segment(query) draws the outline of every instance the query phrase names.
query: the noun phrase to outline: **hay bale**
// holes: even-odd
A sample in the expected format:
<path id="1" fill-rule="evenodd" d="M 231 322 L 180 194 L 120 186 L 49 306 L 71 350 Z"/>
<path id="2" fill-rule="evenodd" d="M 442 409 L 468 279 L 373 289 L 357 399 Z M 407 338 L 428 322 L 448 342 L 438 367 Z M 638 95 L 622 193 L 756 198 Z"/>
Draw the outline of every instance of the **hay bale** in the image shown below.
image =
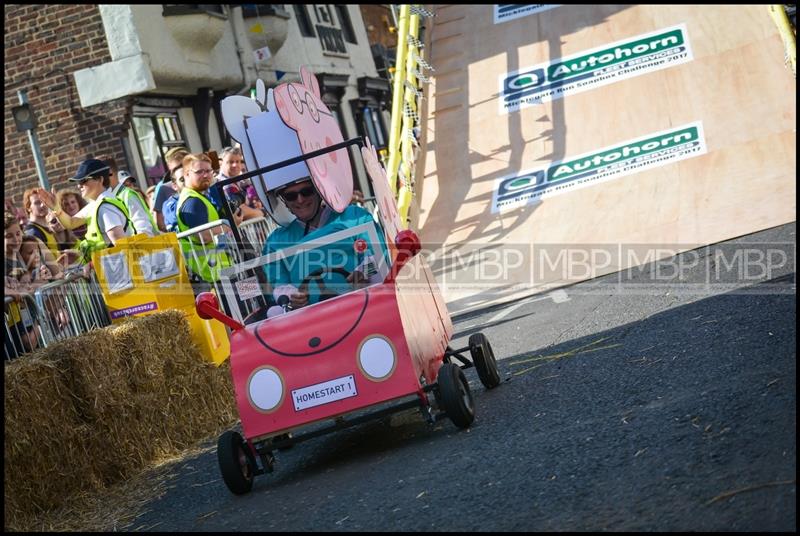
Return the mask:
<path id="1" fill-rule="evenodd" d="M 5 527 L 13 530 L 24 526 L 38 514 L 60 505 L 64 497 L 72 493 L 76 486 L 90 485 L 94 475 L 83 438 L 87 431 L 77 412 L 63 363 L 42 357 L 41 351 L 6 364 L 4 382 L 5 434 L 4 449 L 5 473 L 4 482 L 5 514 L 4 519 Z"/>
<path id="2" fill-rule="evenodd" d="M 6 365 L 6 479 L 5 484 L 6 526 L 25 527 L 41 512 L 54 510 L 72 498 L 100 490 L 145 468 L 160 456 L 171 456 L 234 424 L 238 418 L 228 364 L 218 367 L 205 361 L 193 339 L 189 324 L 181 311 L 166 311 L 84 334 L 58 343 Z M 17 411 L 11 416 L 9 407 Z"/>

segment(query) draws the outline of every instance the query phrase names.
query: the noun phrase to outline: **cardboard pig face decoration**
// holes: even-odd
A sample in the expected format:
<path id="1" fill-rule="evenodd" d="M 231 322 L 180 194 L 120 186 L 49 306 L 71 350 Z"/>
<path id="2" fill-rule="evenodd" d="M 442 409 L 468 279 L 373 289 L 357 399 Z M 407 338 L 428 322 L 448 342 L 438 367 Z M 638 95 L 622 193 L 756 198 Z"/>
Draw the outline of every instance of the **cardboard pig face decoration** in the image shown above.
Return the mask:
<path id="1" fill-rule="evenodd" d="M 274 101 L 281 119 L 297 133 L 303 155 L 344 141 L 339 125 L 333 115 L 321 99 L 319 85 L 315 75 L 301 66 L 302 84 L 290 83 L 280 85 L 274 89 Z M 341 212 L 350 204 L 352 194 L 352 171 L 346 149 L 341 149 L 306 161 L 316 188 L 334 211 Z"/>
<path id="2" fill-rule="evenodd" d="M 262 80 L 257 81 L 256 100 L 236 95 L 225 98 L 222 102 L 222 112 L 225 125 L 232 138 L 241 144 L 246 165 L 249 170 L 264 168 L 344 141 L 340 128 L 333 115 L 321 99 L 318 81 L 312 73 L 302 66 L 301 71 L 302 83 L 285 83 L 267 91 Z M 336 212 L 343 212 L 350 203 L 353 187 L 352 170 L 346 148 L 259 175 L 253 182 L 259 197 L 279 225 L 289 225 L 295 218 L 274 192 L 282 186 L 309 176 L 325 201 Z"/>

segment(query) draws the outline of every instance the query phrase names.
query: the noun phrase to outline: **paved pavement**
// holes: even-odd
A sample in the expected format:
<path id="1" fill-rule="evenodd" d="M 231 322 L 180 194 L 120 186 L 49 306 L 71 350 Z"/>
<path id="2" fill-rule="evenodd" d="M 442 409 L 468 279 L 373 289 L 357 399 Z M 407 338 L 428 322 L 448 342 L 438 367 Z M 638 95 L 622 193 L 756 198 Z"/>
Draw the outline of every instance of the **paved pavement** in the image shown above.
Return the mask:
<path id="1" fill-rule="evenodd" d="M 643 530 L 648 531 L 796 530 L 796 348 L 795 223 L 687 254 L 672 278 L 665 263 L 568 287 L 544 299 L 536 297 L 456 318 L 454 347 L 464 346 L 470 334 L 481 330 L 492 343 L 504 382 L 498 388 L 485 392 L 473 370 L 466 371 L 476 400 L 476 421 L 469 430 L 459 430 L 446 419 L 430 427 L 412 412 L 315 439 L 278 454 L 277 472 L 258 477 L 251 494 L 238 498 L 228 493 L 217 471 L 215 441 L 209 440 L 203 453 L 161 471 L 161 495 L 146 504 L 127 530 L 180 531 L 255 530 L 362 531 L 366 530 L 431 531 Z"/>

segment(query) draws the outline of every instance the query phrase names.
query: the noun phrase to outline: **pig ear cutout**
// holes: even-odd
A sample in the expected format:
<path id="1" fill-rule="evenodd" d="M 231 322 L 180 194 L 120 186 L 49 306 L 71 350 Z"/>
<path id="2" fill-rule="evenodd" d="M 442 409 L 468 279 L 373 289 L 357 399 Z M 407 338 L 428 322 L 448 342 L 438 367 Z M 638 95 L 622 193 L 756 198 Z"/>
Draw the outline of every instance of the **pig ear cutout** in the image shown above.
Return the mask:
<path id="1" fill-rule="evenodd" d="M 256 83 L 256 101 L 258 102 L 262 109 L 264 109 L 266 101 L 266 91 L 264 82 L 259 78 Z M 268 91 L 272 91 L 271 89 Z"/>
<path id="2" fill-rule="evenodd" d="M 231 137 L 242 145 L 246 162 L 249 168 L 253 162 L 252 153 L 249 149 L 250 145 L 247 138 L 245 124 L 245 119 L 256 116 L 261 113 L 261 109 L 257 103 L 248 97 L 234 95 L 224 99 L 221 104 L 221 108 L 224 124 Z M 248 161 L 248 155 L 251 157 Z"/>
<path id="3" fill-rule="evenodd" d="M 319 84 L 317 79 L 315 75 L 303 65 L 300 70 L 301 78 L 303 83 L 309 91 L 313 93 L 319 98 L 321 99 L 321 94 Z"/>

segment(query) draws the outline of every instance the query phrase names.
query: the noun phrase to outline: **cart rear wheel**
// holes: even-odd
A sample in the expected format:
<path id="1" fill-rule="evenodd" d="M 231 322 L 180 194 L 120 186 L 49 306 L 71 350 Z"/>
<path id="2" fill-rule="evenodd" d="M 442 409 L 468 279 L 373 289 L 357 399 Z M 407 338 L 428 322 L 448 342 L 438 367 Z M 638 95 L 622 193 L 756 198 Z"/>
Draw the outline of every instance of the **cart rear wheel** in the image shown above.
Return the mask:
<path id="1" fill-rule="evenodd" d="M 466 428 L 474 421 L 474 404 L 469 385 L 463 372 L 458 366 L 451 363 L 444 363 L 439 369 L 437 380 L 442 405 L 446 414 L 457 427 Z"/>
<path id="2" fill-rule="evenodd" d="M 254 461 L 247 451 L 249 447 L 238 432 L 232 431 L 227 431 L 219 437 L 217 453 L 219 466 L 224 482 L 232 493 L 241 495 L 249 492 L 252 488 L 255 470 L 255 465 Z"/>
<path id="3" fill-rule="evenodd" d="M 479 378 L 484 386 L 488 389 L 492 389 L 500 384 L 501 380 L 494 354 L 488 339 L 481 333 L 476 333 L 470 336 L 469 343 L 470 353 L 476 368 Z"/>

